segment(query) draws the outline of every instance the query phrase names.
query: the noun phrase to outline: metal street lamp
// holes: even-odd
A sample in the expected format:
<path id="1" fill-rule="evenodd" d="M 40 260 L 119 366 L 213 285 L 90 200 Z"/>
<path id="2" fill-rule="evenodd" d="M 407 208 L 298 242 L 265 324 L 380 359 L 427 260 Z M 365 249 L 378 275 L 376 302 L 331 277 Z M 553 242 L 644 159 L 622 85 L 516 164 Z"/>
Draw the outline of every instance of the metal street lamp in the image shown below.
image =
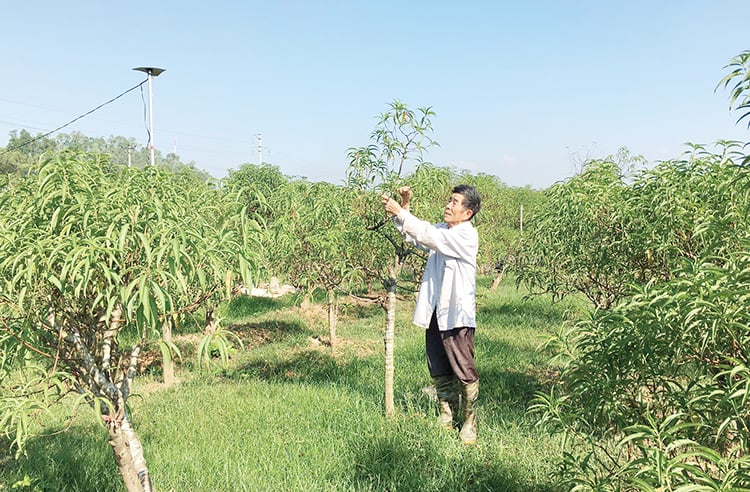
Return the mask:
<path id="1" fill-rule="evenodd" d="M 165 69 L 153 67 L 137 67 L 132 70 L 140 71 L 148 74 L 149 103 L 149 138 L 150 160 L 151 166 L 155 166 L 154 137 L 153 110 L 153 101 L 152 78 L 161 74 Z"/>

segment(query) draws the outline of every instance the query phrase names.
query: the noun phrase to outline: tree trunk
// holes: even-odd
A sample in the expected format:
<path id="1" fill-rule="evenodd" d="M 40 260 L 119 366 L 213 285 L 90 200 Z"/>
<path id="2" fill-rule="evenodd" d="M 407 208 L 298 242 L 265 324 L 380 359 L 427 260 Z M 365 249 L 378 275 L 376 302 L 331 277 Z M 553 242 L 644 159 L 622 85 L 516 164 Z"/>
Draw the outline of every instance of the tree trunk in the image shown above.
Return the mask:
<path id="1" fill-rule="evenodd" d="M 215 333 L 217 328 L 217 324 L 216 319 L 214 315 L 215 309 L 212 307 L 206 307 L 205 322 L 205 328 L 204 330 L 205 334 L 210 334 Z"/>
<path id="2" fill-rule="evenodd" d="M 163 378 L 165 387 L 172 387 L 175 383 L 175 373 L 173 360 L 171 356 L 172 336 L 172 322 L 171 317 L 167 316 L 162 324 L 162 339 L 166 344 L 165 350 L 163 352 L 163 362 L 162 360 Z"/>
<path id="3" fill-rule="evenodd" d="M 115 461 L 119 472 L 123 479 L 125 487 L 128 492 L 149 492 L 153 490 L 149 473 L 140 442 L 131 426 L 127 417 L 123 417 L 121 422 L 114 420 L 108 420 L 107 425 L 109 436 L 109 443 L 112 447 Z"/>
<path id="4" fill-rule="evenodd" d="M 386 326 L 384 339 L 385 353 L 385 382 L 384 386 L 385 392 L 385 412 L 386 416 L 391 416 L 395 414 L 394 395 L 394 375 L 395 371 L 394 356 L 395 334 L 396 294 L 396 277 L 393 276 L 388 279 L 386 287 L 387 291 L 386 310 Z"/>
<path id="5" fill-rule="evenodd" d="M 336 337 L 337 309 L 335 291 L 332 289 L 328 289 L 328 315 L 329 335 L 331 348 L 335 353 L 336 343 Z"/>
<path id="6" fill-rule="evenodd" d="M 303 299 L 300 305 L 301 309 L 308 309 L 310 306 L 312 301 L 311 300 L 311 294 L 308 292 L 306 292 L 303 297 Z"/>
<path id="7" fill-rule="evenodd" d="M 505 267 L 503 267 L 493 281 L 493 282 L 490 289 L 491 291 L 495 291 L 497 289 L 501 282 L 504 276 L 505 272 Z"/>
<path id="8" fill-rule="evenodd" d="M 100 406 L 98 410 L 106 426 L 116 465 L 128 492 L 152 492 L 152 485 L 140 441 L 131 426 L 125 411 L 126 403 L 132 389 L 141 345 L 133 347 L 127 369 L 118 367 L 116 378 L 119 383 L 113 383 L 107 362 L 110 356 L 98 367 L 96 358 L 92 356 L 76 328 L 68 330 L 57 325 L 54 313 L 50 314 L 49 323 L 59 331 L 59 335 L 70 351 L 79 354 L 74 366 L 80 378 L 79 389 L 83 392 L 83 387 L 88 387 L 91 393 L 86 399 L 93 408 Z M 112 345 L 111 343 L 103 345 L 103 354 L 111 353 Z M 120 312 L 115 310 L 115 315 L 119 316 Z M 105 405 L 104 400 L 110 402 Z"/>

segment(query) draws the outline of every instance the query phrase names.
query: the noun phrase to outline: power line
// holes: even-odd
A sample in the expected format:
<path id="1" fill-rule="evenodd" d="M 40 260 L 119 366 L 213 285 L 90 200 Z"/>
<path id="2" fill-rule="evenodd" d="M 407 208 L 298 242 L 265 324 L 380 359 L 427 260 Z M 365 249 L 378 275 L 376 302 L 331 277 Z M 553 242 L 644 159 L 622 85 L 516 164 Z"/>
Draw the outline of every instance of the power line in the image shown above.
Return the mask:
<path id="1" fill-rule="evenodd" d="M 134 86 L 111 99 L 103 103 L 91 110 L 61 126 L 21 144 L 15 147 L 5 149 L 4 151 L 0 152 L 0 155 L 11 151 L 20 149 L 28 145 L 62 129 L 83 118 L 118 99 L 128 93 L 140 87 L 149 80 L 147 79 Z"/>

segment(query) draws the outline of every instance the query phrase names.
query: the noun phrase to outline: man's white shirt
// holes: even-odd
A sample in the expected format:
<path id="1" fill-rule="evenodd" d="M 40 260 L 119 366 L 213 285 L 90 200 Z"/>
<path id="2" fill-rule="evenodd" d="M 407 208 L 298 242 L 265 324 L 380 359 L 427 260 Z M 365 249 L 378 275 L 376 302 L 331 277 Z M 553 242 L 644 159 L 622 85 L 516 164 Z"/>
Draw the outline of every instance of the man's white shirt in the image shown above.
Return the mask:
<path id="1" fill-rule="evenodd" d="M 415 325 L 425 328 L 429 327 L 433 311 L 436 311 L 439 330 L 444 331 L 460 327 L 476 327 L 476 261 L 478 250 L 478 233 L 470 221 L 462 222 L 450 228 L 447 223 L 432 224 L 417 218 L 407 210 L 402 210 L 394 219 L 394 223 L 406 242 L 428 250 L 429 254 L 417 299 L 413 320 Z"/>

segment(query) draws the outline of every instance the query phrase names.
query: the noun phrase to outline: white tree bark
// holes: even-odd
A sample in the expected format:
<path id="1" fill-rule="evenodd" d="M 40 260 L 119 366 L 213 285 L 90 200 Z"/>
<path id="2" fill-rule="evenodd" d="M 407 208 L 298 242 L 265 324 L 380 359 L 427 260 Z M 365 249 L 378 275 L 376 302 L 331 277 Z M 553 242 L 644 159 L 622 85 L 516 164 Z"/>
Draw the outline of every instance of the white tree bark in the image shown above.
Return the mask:
<path id="1" fill-rule="evenodd" d="M 393 268 L 390 277 L 386 286 L 387 290 L 386 309 L 386 324 L 384 340 L 385 352 L 385 382 L 384 386 L 385 394 L 385 412 L 386 416 L 391 416 L 395 414 L 394 393 L 394 382 L 395 368 L 394 357 L 395 335 L 396 295 L 396 280 L 397 268 Z"/>
<path id="2" fill-rule="evenodd" d="M 336 339 L 337 309 L 336 298 L 334 289 L 328 289 L 328 315 L 329 335 L 330 343 L 332 351 L 335 351 L 336 345 L 337 340 Z"/>
<path id="3" fill-rule="evenodd" d="M 140 441 L 131 426 L 128 417 L 124 415 L 120 418 L 106 418 L 109 435 L 109 443 L 112 447 L 115 461 L 126 488 L 128 492 L 153 492 L 152 484 Z"/>

